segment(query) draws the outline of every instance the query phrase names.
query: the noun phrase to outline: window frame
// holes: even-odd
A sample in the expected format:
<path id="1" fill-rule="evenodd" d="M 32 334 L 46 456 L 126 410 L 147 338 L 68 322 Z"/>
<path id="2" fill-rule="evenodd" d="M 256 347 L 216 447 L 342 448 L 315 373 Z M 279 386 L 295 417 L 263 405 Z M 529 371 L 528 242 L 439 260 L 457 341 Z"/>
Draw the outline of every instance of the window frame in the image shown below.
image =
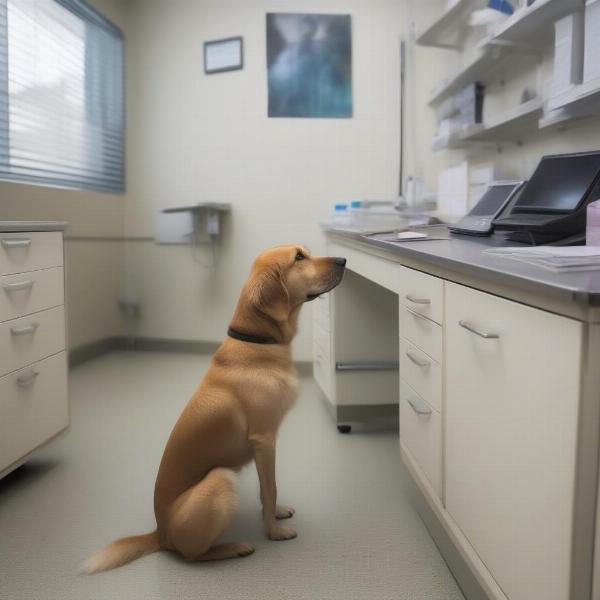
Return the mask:
<path id="1" fill-rule="evenodd" d="M 8 23 L 8 0 L 0 0 L 0 103 L 6 98 L 7 110 L 0 109 L 0 181 L 20 183 L 45 187 L 113 194 L 124 194 L 126 190 L 126 133 L 125 40 L 122 30 L 84 0 L 51 0 L 79 18 L 86 24 L 95 25 L 119 40 L 121 60 L 121 112 L 122 116 L 120 133 L 121 151 L 121 164 L 118 173 L 120 177 L 117 185 L 104 184 L 85 180 L 84 175 L 77 182 L 57 177 L 30 176 L 10 172 L 10 109 L 8 52 L 9 54 Z M 83 74 L 84 81 L 88 71 Z M 89 101 L 86 97 L 86 108 Z M 60 170 L 55 173 L 60 176 Z"/>

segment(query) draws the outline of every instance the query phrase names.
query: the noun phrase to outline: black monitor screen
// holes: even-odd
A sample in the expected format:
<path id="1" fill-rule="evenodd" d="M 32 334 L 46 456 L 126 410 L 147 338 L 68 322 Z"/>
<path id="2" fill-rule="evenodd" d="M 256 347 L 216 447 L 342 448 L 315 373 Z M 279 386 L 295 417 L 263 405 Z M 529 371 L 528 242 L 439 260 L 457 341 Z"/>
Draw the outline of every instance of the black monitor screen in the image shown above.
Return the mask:
<path id="1" fill-rule="evenodd" d="M 539 164 L 531 178 L 524 188 L 514 207 L 515 212 L 529 211 L 534 212 L 569 212 L 575 210 L 581 202 L 600 171 L 600 153 L 544 157 Z"/>
<path id="2" fill-rule="evenodd" d="M 501 208 L 514 189 L 517 184 L 501 184 L 492 186 L 487 190 L 478 202 L 469 213 L 471 216 L 495 216 Z"/>

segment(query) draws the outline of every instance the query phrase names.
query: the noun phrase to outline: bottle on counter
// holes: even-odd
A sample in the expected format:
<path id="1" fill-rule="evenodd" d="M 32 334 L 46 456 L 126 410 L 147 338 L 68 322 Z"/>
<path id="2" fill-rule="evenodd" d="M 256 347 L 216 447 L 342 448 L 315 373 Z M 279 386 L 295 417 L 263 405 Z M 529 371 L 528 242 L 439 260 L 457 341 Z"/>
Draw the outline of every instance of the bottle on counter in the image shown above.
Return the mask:
<path id="1" fill-rule="evenodd" d="M 325 222 L 325 226 L 332 229 L 349 229 L 352 225 L 352 217 L 348 211 L 348 206 L 344 203 L 335 203 L 333 213 L 329 219 Z"/>

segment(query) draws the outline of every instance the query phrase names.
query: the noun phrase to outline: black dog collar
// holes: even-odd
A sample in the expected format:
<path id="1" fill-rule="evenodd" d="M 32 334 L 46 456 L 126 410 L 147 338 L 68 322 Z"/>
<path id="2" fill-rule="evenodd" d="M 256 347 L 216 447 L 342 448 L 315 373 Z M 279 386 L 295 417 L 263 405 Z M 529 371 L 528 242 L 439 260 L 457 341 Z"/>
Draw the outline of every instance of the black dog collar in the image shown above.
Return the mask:
<path id="1" fill-rule="evenodd" d="M 246 342 L 260 344 L 277 344 L 278 342 L 273 338 L 256 336 L 239 332 L 229 327 L 227 333 L 228 336 L 235 339 Z"/>

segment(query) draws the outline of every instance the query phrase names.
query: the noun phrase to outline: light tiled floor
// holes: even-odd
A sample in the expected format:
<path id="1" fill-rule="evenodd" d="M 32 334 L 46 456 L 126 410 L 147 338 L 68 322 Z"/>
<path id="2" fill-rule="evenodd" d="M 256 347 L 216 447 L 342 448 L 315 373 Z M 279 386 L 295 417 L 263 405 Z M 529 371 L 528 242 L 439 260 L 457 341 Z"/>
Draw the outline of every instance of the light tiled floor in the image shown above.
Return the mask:
<path id="1" fill-rule="evenodd" d="M 381 600 L 455 600 L 463 597 L 407 496 L 407 475 L 399 459 L 397 435 L 385 431 L 339 435 L 319 398 L 315 382 L 304 378 L 298 402 L 283 425 L 278 450 L 278 485 L 281 501 L 298 509 L 292 521 L 300 536 L 288 542 L 268 542 L 261 530 L 257 480 L 253 466 L 243 472 L 240 483 L 242 506 L 226 539 L 245 539 L 256 545 L 256 553 L 247 558 L 213 563 L 186 563 L 171 553 L 156 553 L 117 570 L 90 577 L 76 574 L 78 563 L 112 539 L 153 529 L 152 494 L 155 474 L 169 430 L 206 369 L 208 358 L 194 355 L 147 353 L 114 353 L 73 369 L 71 377 L 72 426 L 69 433 L 40 451 L 35 459 L 0 482 L 0 598 L 4 600 L 201 599 L 296 600 L 356 599 Z"/>

